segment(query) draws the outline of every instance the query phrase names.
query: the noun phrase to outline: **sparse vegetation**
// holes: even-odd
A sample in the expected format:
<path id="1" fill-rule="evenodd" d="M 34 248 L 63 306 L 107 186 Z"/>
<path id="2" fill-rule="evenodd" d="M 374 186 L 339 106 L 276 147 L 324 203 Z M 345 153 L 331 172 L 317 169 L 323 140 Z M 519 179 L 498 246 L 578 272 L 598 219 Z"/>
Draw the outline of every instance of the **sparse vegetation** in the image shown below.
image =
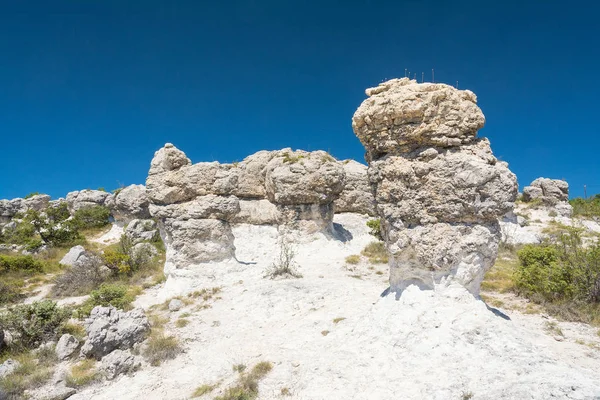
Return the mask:
<path id="1" fill-rule="evenodd" d="M 461 395 L 461 400 L 469 400 L 474 398 L 474 396 L 473 392 L 469 391 L 463 391 Z"/>
<path id="2" fill-rule="evenodd" d="M 203 396 L 214 391 L 218 386 L 217 384 L 211 385 L 207 384 L 206 384 L 199 386 L 194 392 L 191 398 L 195 398 Z"/>
<path id="3" fill-rule="evenodd" d="M 90 294 L 90 298 L 83 303 L 77 310 L 77 314 L 80 318 L 88 316 L 93 308 L 97 306 L 112 306 L 116 308 L 126 310 L 130 308 L 130 304 L 135 299 L 131 292 L 131 288 L 121 284 L 113 284 L 103 283 L 97 290 L 93 290 Z"/>
<path id="4" fill-rule="evenodd" d="M 369 259 L 369 262 L 375 264 L 384 264 L 388 263 L 388 255 L 387 251 L 383 242 L 371 242 L 362 250 L 361 254 Z"/>
<path id="5" fill-rule="evenodd" d="M 286 152 L 283 156 L 283 162 L 293 164 L 299 162 L 303 159 L 305 158 L 305 156 L 301 154 L 299 154 L 297 155 L 292 153 Z"/>
<path id="6" fill-rule="evenodd" d="M 284 388 L 281 388 L 280 393 L 282 396 L 291 396 L 292 394 L 290 389 L 286 387 L 282 387 Z"/>
<path id="7" fill-rule="evenodd" d="M 74 213 L 74 219 L 79 229 L 83 229 L 98 228 L 103 227 L 109 224 L 111 220 L 109 220 L 111 213 L 107 207 L 96 205 L 97 206 L 85 207 L 78 210 Z"/>
<path id="8" fill-rule="evenodd" d="M 54 359 L 44 355 L 36 359 L 34 355 L 30 352 L 18 354 L 14 357 L 20 364 L 12 373 L 0 379 L 0 392 L 4 392 L 7 399 L 19 399 L 26 398 L 24 392 L 29 389 L 33 389 L 42 386 L 51 378 L 52 374 Z"/>
<path id="9" fill-rule="evenodd" d="M 23 198 L 25 199 L 29 199 L 40 194 L 39 192 L 32 192 L 28 194 Z"/>
<path id="10" fill-rule="evenodd" d="M 297 264 L 295 260 L 296 253 L 290 244 L 286 241 L 282 240 L 280 248 L 280 252 L 277 259 L 267 271 L 266 275 L 272 279 L 279 277 L 301 278 L 302 276 L 297 270 Z"/>
<path id="11" fill-rule="evenodd" d="M 152 333 L 143 352 L 143 355 L 152 366 L 158 366 L 164 361 L 175 358 L 182 350 L 182 349 L 177 338 L 173 336 L 167 336 L 161 331 L 157 331 Z"/>
<path id="12" fill-rule="evenodd" d="M 338 317 L 334 319 L 333 318 L 333 323 L 336 324 L 346 319 L 345 317 Z"/>
<path id="13" fill-rule="evenodd" d="M 257 398 L 259 393 L 259 383 L 273 368 L 272 363 L 263 361 L 255 365 L 250 372 L 247 373 L 241 372 L 237 382 L 234 386 L 227 388 L 221 396 L 217 396 L 214 400 L 252 400 Z"/>
<path id="14" fill-rule="evenodd" d="M 573 208 L 573 216 L 581 216 L 585 217 L 594 218 L 600 217 L 600 194 L 597 194 L 587 199 L 577 198 L 571 199 L 569 202 Z"/>
<path id="15" fill-rule="evenodd" d="M 561 336 L 565 337 L 562 331 L 556 322 L 552 321 L 550 322 L 546 322 L 545 326 L 545 330 L 549 333 L 555 335 Z"/>
<path id="16" fill-rule="evenodd" d="M 351 255 L 347 257 L 346 256 L 345 262 L 348 264 L 355 265 L 359 263 L 360 261 L 360 255 Z"/>
<path id="17" fill-rule="evenodd" d="M 92 383 L 100 378 L 100 375 L 95 366 L 96 365 L 96 361 L 92 359 L 86 359 L 79 362 L 72 367 L 66 379 L 66 383 L 68 387 L 78 388 L 83 387 Z"/>
<path id="18" fill-rule="evenodd" d="M 184 318 L 178 318 L 175 323 L 176 327 L 181 328 L 182 328 L 188 325 L 190 321 Z"/>

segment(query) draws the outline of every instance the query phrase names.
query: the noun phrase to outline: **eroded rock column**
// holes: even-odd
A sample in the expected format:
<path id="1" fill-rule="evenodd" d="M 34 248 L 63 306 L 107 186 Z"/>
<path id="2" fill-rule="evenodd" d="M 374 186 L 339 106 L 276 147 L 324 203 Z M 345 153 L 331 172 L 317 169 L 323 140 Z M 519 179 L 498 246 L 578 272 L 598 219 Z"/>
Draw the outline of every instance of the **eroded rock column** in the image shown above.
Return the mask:
<path id="1" fill-rule="evenodd" d="M 500 238 L 498 218 L 513 208 L 517 193 L 516 178 L 504 162 L 500 162 L 493 156 L 488 140 L 476 137 L 477 131 L 483 127 L 485 120 L 473 93 L 467 90 L 459 90 L 444 84 L 419 83 L 404 78 L 388 81 L 366 91 L 369 98 L 362 103 L 352 118 L 354 132 L 366 149 L 366 158 L 369 163 L 369 180 L 375 197 L 377 214 L 381 217 L 383 234 L 390 256 L 390 286 L 393 291 L 400 292 L 410 285 L 415 284 L 424 289 L 432 289 L 436 283 L 458 282 L 477 296 L 484 274 L 494 263 Z"/>

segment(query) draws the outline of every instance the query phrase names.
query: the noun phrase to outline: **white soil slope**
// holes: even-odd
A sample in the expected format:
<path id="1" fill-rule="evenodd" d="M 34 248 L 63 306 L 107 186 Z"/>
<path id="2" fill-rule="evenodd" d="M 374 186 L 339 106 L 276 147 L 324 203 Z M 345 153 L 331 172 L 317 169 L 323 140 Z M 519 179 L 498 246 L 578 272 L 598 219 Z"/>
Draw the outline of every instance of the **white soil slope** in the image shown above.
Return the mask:
<path id="1" fill-rule="evenodd" d="M 214 301 L 211 308 L 194 311 L 195 304 L 173 313 L 167 329 L 183 341 L 186 352 L 156 368 L 146 365 L 132 376 L 126 376 L 82 390 L 70 399 L 189 399 L 197 386 L 220 382 L 220 388 L 202 398 L 212 399 L 237 378 L 231 366 L 242 363 L 250 367 L 260 361 L 271 361 L 275 367 L 260 384 L 260 399 L 465 399 L 472 393 L 474 399 L 600 399 L 600 352 L 591 357 L 589 348 L 555 341 L 534 323 L 523 323 L 521 318 L 507 320 L 494 314 L 461 287 L 439 288 L 435 291 L 422 292 L 414 287 L 409 288 L 397 302 L 393 295 L 381 299 L 380 294 L 387 286 L 387 266 L 380 265 L 371 270 L 366 262 L 349 271 L 344 261 L 346 256 L 359 253 L 370 240 L 365 225 L 366 218 L 350 214 L 336 215 L 335 221 L 352 233 L 353 239 L 345 243 L 320 237 L 297 246 L 300 279 L 271 280 L 262 276 L 277 254 L 276 231 L 273 227 L 240 226 L 235 229 L 237 258 L 247 264 L 232 262 L 201 265 L 194 277 L 169 279 L 161 294 L 152 289 L 138 298 L 138 305 L 146 307 L 185 289 L 220 286 L 222 298 Z M 190 325 L 176 329 L 173 322 L 184 312 L 191 312 Z M 281 396 L 281 388 L 289 388 L 292 397 Z M 335 318 L 346 318 L 334 324 Z"/>

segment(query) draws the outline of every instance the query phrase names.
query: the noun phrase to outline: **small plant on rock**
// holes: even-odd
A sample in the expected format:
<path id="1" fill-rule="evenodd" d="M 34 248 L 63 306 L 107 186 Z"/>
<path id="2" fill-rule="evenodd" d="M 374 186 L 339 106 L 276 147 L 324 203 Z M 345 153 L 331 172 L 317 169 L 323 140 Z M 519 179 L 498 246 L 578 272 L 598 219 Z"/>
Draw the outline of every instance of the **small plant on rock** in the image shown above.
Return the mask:
<path id="1" fill-rule="evenodd" d="M 367 222 L 367 227 L 370 228 L 369 234 L 377 238 L 378 240 L 383 241 L 383 239 L 381 231 L 381 223 L 380 219 L 372 219 L 368 221 Z"/>

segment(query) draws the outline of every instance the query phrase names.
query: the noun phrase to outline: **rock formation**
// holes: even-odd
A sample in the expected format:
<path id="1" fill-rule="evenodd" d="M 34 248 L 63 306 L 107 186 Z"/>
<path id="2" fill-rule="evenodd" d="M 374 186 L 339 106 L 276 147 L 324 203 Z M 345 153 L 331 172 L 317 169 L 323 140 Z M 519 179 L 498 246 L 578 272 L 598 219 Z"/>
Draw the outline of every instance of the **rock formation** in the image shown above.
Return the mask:
<path id="1" fill-rule="evenodd" d="M 66 199 L 70 211 L 73 212 L 83 208 L 95 206 L 104 206 L 106 201 L 110 199 L 113 195 L 107 192 L 98 190 L 93 190 L 85 189 L 87 190 L 77 191 L 71 192 L 67 194 Z"/>
<path id="2" fill-rule="evenodd" d="M 537 178 L 528 186 L 524 187 L 522 199 L 526 202 L 539 201 L 541 204 L 554 209 L 560 216 L 570 217 L 572 213 L 572 206 L 568 203 L 569 195 L 569 186 L 567 182 L 563 180 L 556 180 L 545 178 Z"/>
<path id="3" fill-rule="evenodd" d="M 375 201 L 369 183 L 367 172 L 367 166 L 356 161 L 352 160 L 346 160 L 342 162 L 346 178 L 344 188 L 338 199 L 334 201 L 334 205 L 335 213 L 350 212 L 370 215 L 375 216 Z"/>
<path id="4" fill-rule="evenodd" d="M 167 246 L 167 261 L 181 267 L 194 263 L 223 260 L 235 257 L 231 224 L 237 223 L 278 225 L 282 229 L 300 230 L 307 233 L 333 233 L 334 202 L 344 189 L 345 173 L 341 164 L 324 151 L 305 152 L 288 149 L 257 152 L 238 163 L 230 164 L 207 162 L 192 164 L 185 154 L 171 144 L 167 144 L 157 151 L 152 161 L 146 184 L 151 216 L 158 219 L 163 238 Z"/>
<path id="5" fill-rule="evenodd" d="M 149 208 L 149 202 L 146 193 L 146 189 L 144 185 L 130 185 L 116 192 L 115 195 L 107 197 L 104 203 L 110 210 L 115 220 L 120 223 L 126 223 L 134 219 L 146 219 L 150 218 Z"/>
<path id="6" fill-rule="evenodd" d="M 484 126 L 485 118 L 476 103 L 476 96 L 468 90 L 459 90 L 444 84 L 419 83 L 404 78 L 388 81 L 365 91 L 369 98 L 363 102 L 354 115 L 352 124 L 355 133 L 366 149 L 366 158 L 369 163 L 369 178 L 375 197 L 377 213 L 381 218 L 383 234 L 390 256 L 390 289 L 399 293 L 412 284 L 425 288 L 432 288 L 436 283 L 457 281 L 477 296 L 485 271 L 495 262 L 500 236 L 498 218 L 512 209 L 517 193 L 516 178 L 504 162 L 499 162 L 492 154 L 488 140 L 476 137 L 477 131 Z"/>
<path id="7" fill-rule="evenodd" d="M 24 213 L 31 209 L 39 211 L 49 206 L 50 196 L 42 194 L 40 195 L 36 195 L 26 199 L 20 198 L 9 200 L 0 200 L 0 223 L 7 223 L 18 213 Z"/>

